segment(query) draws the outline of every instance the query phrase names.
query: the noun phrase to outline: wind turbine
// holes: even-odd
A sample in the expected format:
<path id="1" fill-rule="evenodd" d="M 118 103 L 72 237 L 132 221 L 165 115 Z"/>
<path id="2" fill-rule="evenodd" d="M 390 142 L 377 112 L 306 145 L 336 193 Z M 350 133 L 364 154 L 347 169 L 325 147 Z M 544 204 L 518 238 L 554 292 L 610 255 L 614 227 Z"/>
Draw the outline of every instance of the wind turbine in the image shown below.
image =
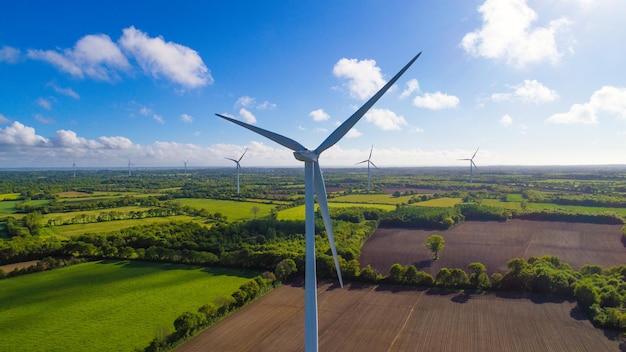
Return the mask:
<path id="1" fill-rule="evenodd" d="M 369 191 L 371 187 L 370 176 L 370 165 L 375 167 L 377 170 L 378 168 L 371 160 L 371 158 L 373 150 L 373 145 L 372 145 L 370 153 L 368 159 L 362 161 L 354 165 L 362 164 L 363 163 L 367 163 L 368 177 L 368 183 L 367 190 Z"/>
<path id="2" fill-rule="evenodd" d="M 183 161 L 185 170 L 184 172 L 186 176 L 187 173 L 187 165 L 188 161 Z"/>
<path id="3" fill-rule="evenodd" d="M 230 160 L 236 163 L 237 179 L 236 185 L 237 187 L 237 193 L 239 196 L 240 190 L 240 162 L 246 153 L 248 149 L 247 147 L 246 149 L 239 159 L 225 158 L 226 159 Z"/>
<path id="4" fill-rule="evenodd" d="M 472 182 L 473 171 L 474 167 L 478 172 L 478 169 L 476 165 L 473 160 L 476 155 L 478 151 L 479 147 L 477 149 L 471 158 L 457 159 L 458 160 L 469 160 L 470 174 L 470 185 Z"/>
<path id="5" fill-rule="evenodd" d="M 128 163 L 128 177 L 131 177 L 131 165 L 134 165 L 134 162 L 133 164 L 129 158 Z"/>
<path id="6" fill-rule="evenodd" d="M 321 170 L 318 161 L 320 154 L 337 143 L 384 94 L 414 62 L 421 55 L 421 51 L 403 67 L 400 71 L 360 108 L 334 131 L 314 150 L 308 149 L 295 140 L 219 114 L 215 115 L 259 134 L 293 151 L 296 159 L 304 162 L 305 170 L 305 300 L 305 311 L 304 336 L 306 352 L 318 352 L 318 326 L 316 264 L 315 253 L 315 228 L 314 197 L 317 193 L 317 199 L 326 230 L 335 264 L 340 285 L 343 287 L 343 282 L 339 265 L 327 200 L 326 191 Z"/>
<path id="7" fill-rule="evenodd" d="M 76 166 L 77 168 L 75 161 L 74 159 L 72 167 L 73 169 L 73 176 L 75 179 L 76 175 Z"/>

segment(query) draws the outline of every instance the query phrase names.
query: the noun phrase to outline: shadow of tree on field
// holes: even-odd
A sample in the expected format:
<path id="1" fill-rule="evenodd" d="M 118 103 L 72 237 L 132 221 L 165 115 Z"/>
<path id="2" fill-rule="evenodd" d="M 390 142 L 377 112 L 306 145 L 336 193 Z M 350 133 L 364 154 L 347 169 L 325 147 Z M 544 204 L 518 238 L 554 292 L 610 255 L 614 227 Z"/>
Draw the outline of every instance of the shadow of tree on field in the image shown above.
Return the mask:
<path id="1" fill-rule="evenodd" d="M 413 264 L 418 270 L 422 270 L 426 268 L 431 268 L 433 265 L 435 261 L 431 259 L 426 259 L 428 260 L 423 260 L 418 262 L 414 262 Z"/>
<path id="2" fill-rule="evenodd" d="M 626 236 L 621 236 L 621 242 L 624 247 L 626 247 Z"/>
<path id="3" fill-rule="evenodd" d="M 570 317 L 571 317 L 576 320 L 581 321 L 588 320 L 589 318 L 587 314 L 581 309 L 577 305 L 570 310 Z"/>

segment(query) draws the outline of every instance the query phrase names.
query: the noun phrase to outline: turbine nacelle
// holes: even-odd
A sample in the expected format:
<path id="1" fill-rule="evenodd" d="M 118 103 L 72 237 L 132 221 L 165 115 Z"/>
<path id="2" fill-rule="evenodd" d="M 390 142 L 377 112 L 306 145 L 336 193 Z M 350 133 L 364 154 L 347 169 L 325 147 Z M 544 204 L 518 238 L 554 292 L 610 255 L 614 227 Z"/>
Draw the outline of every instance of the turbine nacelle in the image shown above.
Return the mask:
<path id="1" fill-rule="evenodd" d="M 299 150 L 301 151 L 296 151 L 292 153 L 297 160 L 305 162 L 309 161 L 312 162 L 317 162 L 319 157 L 319 156 L 315 151 L 307 150 Z"/>

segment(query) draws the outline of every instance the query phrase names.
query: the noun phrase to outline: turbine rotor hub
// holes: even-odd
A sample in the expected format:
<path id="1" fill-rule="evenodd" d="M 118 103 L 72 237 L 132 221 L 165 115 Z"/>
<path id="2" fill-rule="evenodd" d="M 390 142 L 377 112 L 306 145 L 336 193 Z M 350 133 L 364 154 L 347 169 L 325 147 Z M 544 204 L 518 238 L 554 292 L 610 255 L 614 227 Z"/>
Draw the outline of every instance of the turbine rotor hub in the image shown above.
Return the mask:
<path id="1" fill-rule="evenodd" d="M 300 161 L 306 162 L 308 161 L 313 162 L 317 162 L 319 155 L 314 152 L 315 151 L 307 150 L 299 150 L 301 151 L 296 151 L 293 153 L 295 158 Z"/>

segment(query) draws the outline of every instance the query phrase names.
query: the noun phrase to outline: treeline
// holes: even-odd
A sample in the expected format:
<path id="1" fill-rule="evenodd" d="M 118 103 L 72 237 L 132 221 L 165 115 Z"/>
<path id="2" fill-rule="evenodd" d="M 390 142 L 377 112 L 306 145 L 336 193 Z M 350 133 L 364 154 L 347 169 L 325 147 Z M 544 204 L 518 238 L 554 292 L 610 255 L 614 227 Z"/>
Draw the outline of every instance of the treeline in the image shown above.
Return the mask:
<path id="1" fill-rule="evenodd" d="M 398 206 L 395 210 L 384 213 L 380 219 L 380 226 L 387 227 L 413 227 L 437 229 L 448 229 L 460 223 L 465 219 L 459 208 L 426 207 L 406 206 Z"/>
<path id="2" fill-rule="evenodd" d="M 576 299 L 580 308 L 588 313 L 593 323 L 604 328 L 626 329 L 626 265 L 617 266 L 606 269 L 596 265 L 585 265 L 578 271 L 573 270 L 570 265 L 553 256 L 531 257 L 527 260 L 520 258 L 511 259 L 507 264 L 508 270 L 504 273 L 493 273 L 490 277 L 487 273 L 487 268 L 480 262 L 469 263 L 467 271 L 460 268 L 440 268 L 435 277 L 426 272 L 420 271 L 413 265 L 392 264 L 387 276 L 382 275 L 368 266 L 362 269 L 356 279 L 373 283 L 384 283 L 458 289 L 497 290 L 549 294 L 567 299 L 572 298 Z"/>
<path id="3" fill-rule="evenodd" d="M 626 197 L 613 194 L 612 195 L 592 193 L 593 194 L 586 194 L 572 193 L 568 194 L 558 193 L 550 193 L 531 190 L 526 190 L 521 193 L 529 202 L 550 203 L 561 205 L 569 205 L 595 207 L 602 207 L 621 208 L 626 207 Z"/>
<path id="4" fill-rule="evenodd" d="M 573 222 L 599 224 L 623 224 L 624 220 L 619 214 L 606 214 L 580 213 L 568 212 L 555 210 L 551 211 L 545 210 L 539 211 L 530 211 L 515 213 L 513 213 L 513 217 L 518 219 L 542 221 L 550 221 Z"/>

